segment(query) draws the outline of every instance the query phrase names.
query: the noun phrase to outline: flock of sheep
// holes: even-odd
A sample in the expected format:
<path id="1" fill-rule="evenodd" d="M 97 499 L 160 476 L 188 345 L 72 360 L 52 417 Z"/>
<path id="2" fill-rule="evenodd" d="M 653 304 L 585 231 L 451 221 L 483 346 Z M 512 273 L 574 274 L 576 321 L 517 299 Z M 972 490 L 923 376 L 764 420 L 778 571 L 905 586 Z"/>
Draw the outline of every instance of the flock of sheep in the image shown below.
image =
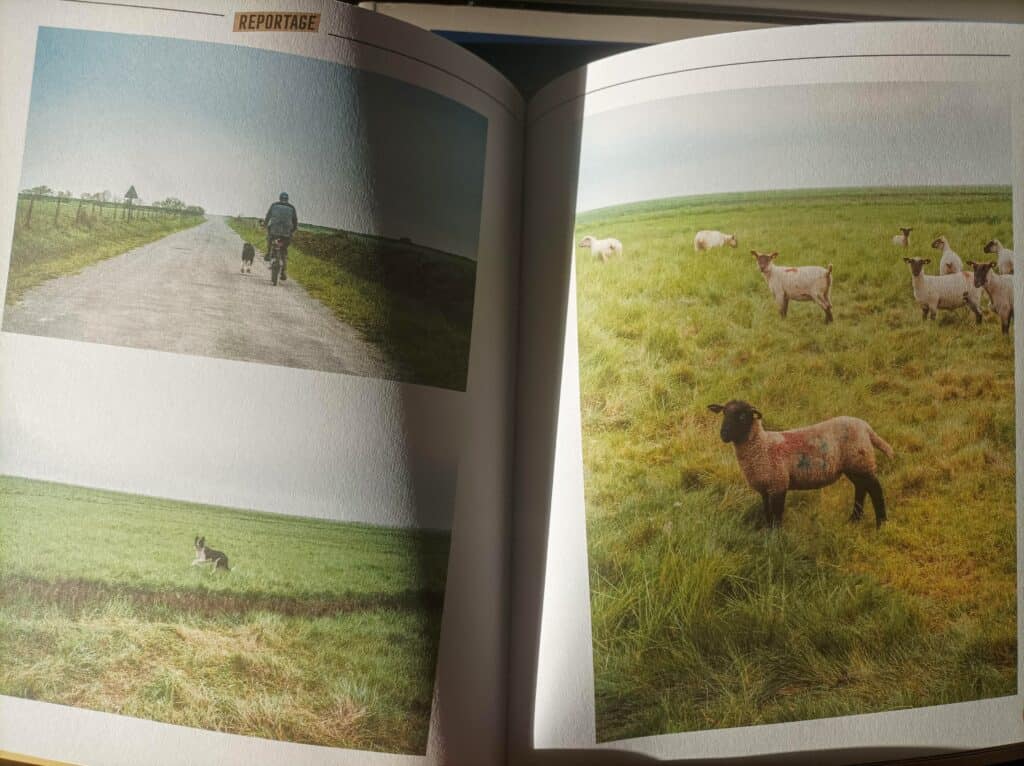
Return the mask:
<path id="1" fill-rule="evenodd" d="M 999 240 L 991 239 L 983 248 L 984 253 L 996 256 L 996 260 L 982 262 L 968 261 L 971 271 L 964 270 L 964 264 L 945 236 L 939 236 L 931 244 L 931 248 L 942 251 L 937 275 L 925 274 L 924 268 L 932 259 L 904 258 L 911 270 L 914 301 L 922 308 L 922 319 L 935 318 L 938 310 L 954 310 L 966 306 L 974 313 L 978 324 L 982 321 L 981 300 L 983 291 L 988 294 L 992 310 L 999 316 L 1003 334 L 1008 334 L 1013 316 L 1013 283 L 1014 253 L 1003 246 Z M 778 252 L 766 253 L 750 250 L 783 318 L 787 315 L 789 301 L 813 301 L 824 311 L 826 324 L 833 321 L 831 297 L 832 266 L 783 266 L 775 263 Z M 697 253 L 718 247 L 738 247 L 737 235 L 711 230 L 703 230 L 696 233 L 692 244 Z M 622 242 L 614 238 L 597 238 L 587 234 L 579 243 L 579 247 L 590 249 L 592 254 L 603 262 L 623 252 Z M 893 244 L 904 249 L 909 247 L 912 228 L 900 228 L 901 233 L 892 237 Z"/>
<path id="2" fill-rule="evenodd" d="M 732 443 L 741 471 L 749 486 L 761 495 L 766 523 L 769 527 L 781 525 L 787 491 L 824 488 L 845 475 L 854 485 L 855 492 L 851 523 L 861 520 L 866 497 L 870 496 L 878 528 L 887 520 L 884 494 L 876 473 L 875 449 L 893 457 L 893 449 L 866 421 L 842 415 L 807 427 L 782 431 L 767 431 L 762 427 L 762 413 L 743 400 L 731 400 L 724 404 L 709 404 L 709 411 L 723 415 L 720 436 L 723 442 Z M 1013 315 L 1013 288 L 1014 254 L 994 238 L 983 247 L 984 253 L 997 256 L 995 261 L 967 262 L 973 271 L 967 271 L 945 236 L 936 237 L 930 247 L 942 251 L 937 276 L 923 273 L 931 259 L 903 258 L 911 269 L 914 300 L 922 309 L 922 319 L 935 318 L 937 309 L 953 310 L 967 305 L 981 323 L 981 293 L 984 289 L 1001 322 L 1003 334 L 1008 334 Z M 776 252 L 751 251 L 783 317 L 787 314 L 789 300 L 816 302 L 824 311 L 826 323 L 833 321 L 831 299 L 832 265 L 791 267 L 775 264 Z M 622 242 L 613 238 L 602 239 L 587 235 L 578 243 L 603 262 L 623 252 Z M 717 247 L 738 247 L 737 236 L 704 229 L 694 236 L 694 251 L 700 252 Z M 902 233 L 891 238 L 894 245 L 908 249 L 913 228 L 901 228 Z"/>

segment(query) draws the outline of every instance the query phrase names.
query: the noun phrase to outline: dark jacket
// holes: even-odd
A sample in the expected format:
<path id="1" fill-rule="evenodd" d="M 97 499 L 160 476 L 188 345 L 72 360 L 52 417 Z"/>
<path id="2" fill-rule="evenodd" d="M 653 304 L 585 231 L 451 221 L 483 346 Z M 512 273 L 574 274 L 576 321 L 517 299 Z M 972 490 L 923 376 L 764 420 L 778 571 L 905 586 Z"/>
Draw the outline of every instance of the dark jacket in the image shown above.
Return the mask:
<path id="1" fill-rule="evenodd" d="M 268 210 L 264 220 L 269 235 L 290 237 L 298 226 L 298 220 L 296 210 L 290 203 L 278 201 L 272 204 Z"/>

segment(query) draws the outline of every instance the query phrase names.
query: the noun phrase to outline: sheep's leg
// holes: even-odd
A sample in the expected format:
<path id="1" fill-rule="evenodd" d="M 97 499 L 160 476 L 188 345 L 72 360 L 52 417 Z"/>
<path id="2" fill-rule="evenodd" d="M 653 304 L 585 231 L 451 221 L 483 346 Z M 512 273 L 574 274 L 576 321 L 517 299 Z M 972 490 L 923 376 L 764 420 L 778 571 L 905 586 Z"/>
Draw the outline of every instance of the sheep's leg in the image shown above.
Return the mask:
<path id="1" fill-rule="evenodd" d="M 971 310 L 975 314 L 976 320 L 976 324 L 981 324 L 983 320 L 982 311 L 981 313 L 980 307 L 977 302 L 973 300 L 965 293 L 965 301 Z"/>
<path id="2" fill-rule="evenodd" d="M 848 475 L 855 488 L 855 494 L 853 511 L 849 519 L 850 523 L 857 523 L 862 519 L 864 502 L 867 494 L 867 488 L 862 479 L 858 476 Z"/>
<path id="3" fill-rule="evenodd" d="M 785 504 L 786 492 L 784 491 L 770 497 L 771 504 L 772 518 L 770 526 L 777 527 L 781 527 Z"/>
<path id="4" fill-rule="evenodd" d="M 876 518 L 876 529 L 881 527 L 886 520 L 886 508 L 883 491 L 880 483 L 876 477 L 872 476 L 866 476 L 865 482 L 870 495 Z"/>
<path id="5" fill-rule="evenodd" d="M 761 494 L 763 502 L 763 511 L 765 519 L 765 523 L 767 527 L 772 527 L 772 508 L 770 495 L 766 492 L 762 492 Z"/>
<path id="6" fill-rule="evenodd" d="M 783 296 L 777 300 L 778 309 L 782 318 L 785 318 L 787 315 L 789 299 L 785 296 Z"/>
<path id="7" fill-rule="evenodd" d="M 926 305 L 922 305 L 922 320 L 927 322 L 929 315 L 929 307 Z"/>
<path id="8" fill-rule="evenodd" d="M 833 322 L 832 305 L 827 299 L 823 299 L 818 302 L 825 314 L 825 323 L 827 324 Z"/>
<path id="9" fill-rule="evenodd" d="M 1013 320 L 1014 314 L 1012 308 L 1006 318 L 1006 319 L 1002 321 L 1002 332 L 1004 335 L 1008 335 L 1010 326 Z"/>

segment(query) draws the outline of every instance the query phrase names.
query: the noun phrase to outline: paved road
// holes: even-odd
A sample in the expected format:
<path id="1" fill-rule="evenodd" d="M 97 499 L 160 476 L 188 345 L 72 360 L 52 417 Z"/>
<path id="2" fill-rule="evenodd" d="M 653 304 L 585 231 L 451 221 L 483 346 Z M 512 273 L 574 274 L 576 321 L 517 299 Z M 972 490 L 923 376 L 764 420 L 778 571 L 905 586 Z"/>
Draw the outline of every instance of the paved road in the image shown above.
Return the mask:
<path id="1" fill-rule="evenodd" d="M 220 217 L 209 217 L 204 223 L 94 265 L 77 274 L 48 281 L 26 293 L 16 306 L 5 308 L 3 331 L 101 343 L 378 377 L 389 377 L 388 363 L 382 353 L 313 298 L 294 279 L 273 287 L 265 264 L 258 255 L 250 275 L 240 274 L 241 239 Z"/>

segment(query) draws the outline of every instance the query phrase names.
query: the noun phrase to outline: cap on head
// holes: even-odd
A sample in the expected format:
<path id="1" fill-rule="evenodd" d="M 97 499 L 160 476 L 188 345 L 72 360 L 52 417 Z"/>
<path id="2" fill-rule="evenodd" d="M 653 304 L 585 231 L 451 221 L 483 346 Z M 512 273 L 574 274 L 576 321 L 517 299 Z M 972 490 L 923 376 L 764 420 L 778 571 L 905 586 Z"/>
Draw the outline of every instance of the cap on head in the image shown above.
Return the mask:
<path id="1" fill-rule="evenodd" d="M 287 192 L 282 192 L 279 196 L 279 201 L 283 202 L 287 202 L 289 200 L 289 196 Z"/>

